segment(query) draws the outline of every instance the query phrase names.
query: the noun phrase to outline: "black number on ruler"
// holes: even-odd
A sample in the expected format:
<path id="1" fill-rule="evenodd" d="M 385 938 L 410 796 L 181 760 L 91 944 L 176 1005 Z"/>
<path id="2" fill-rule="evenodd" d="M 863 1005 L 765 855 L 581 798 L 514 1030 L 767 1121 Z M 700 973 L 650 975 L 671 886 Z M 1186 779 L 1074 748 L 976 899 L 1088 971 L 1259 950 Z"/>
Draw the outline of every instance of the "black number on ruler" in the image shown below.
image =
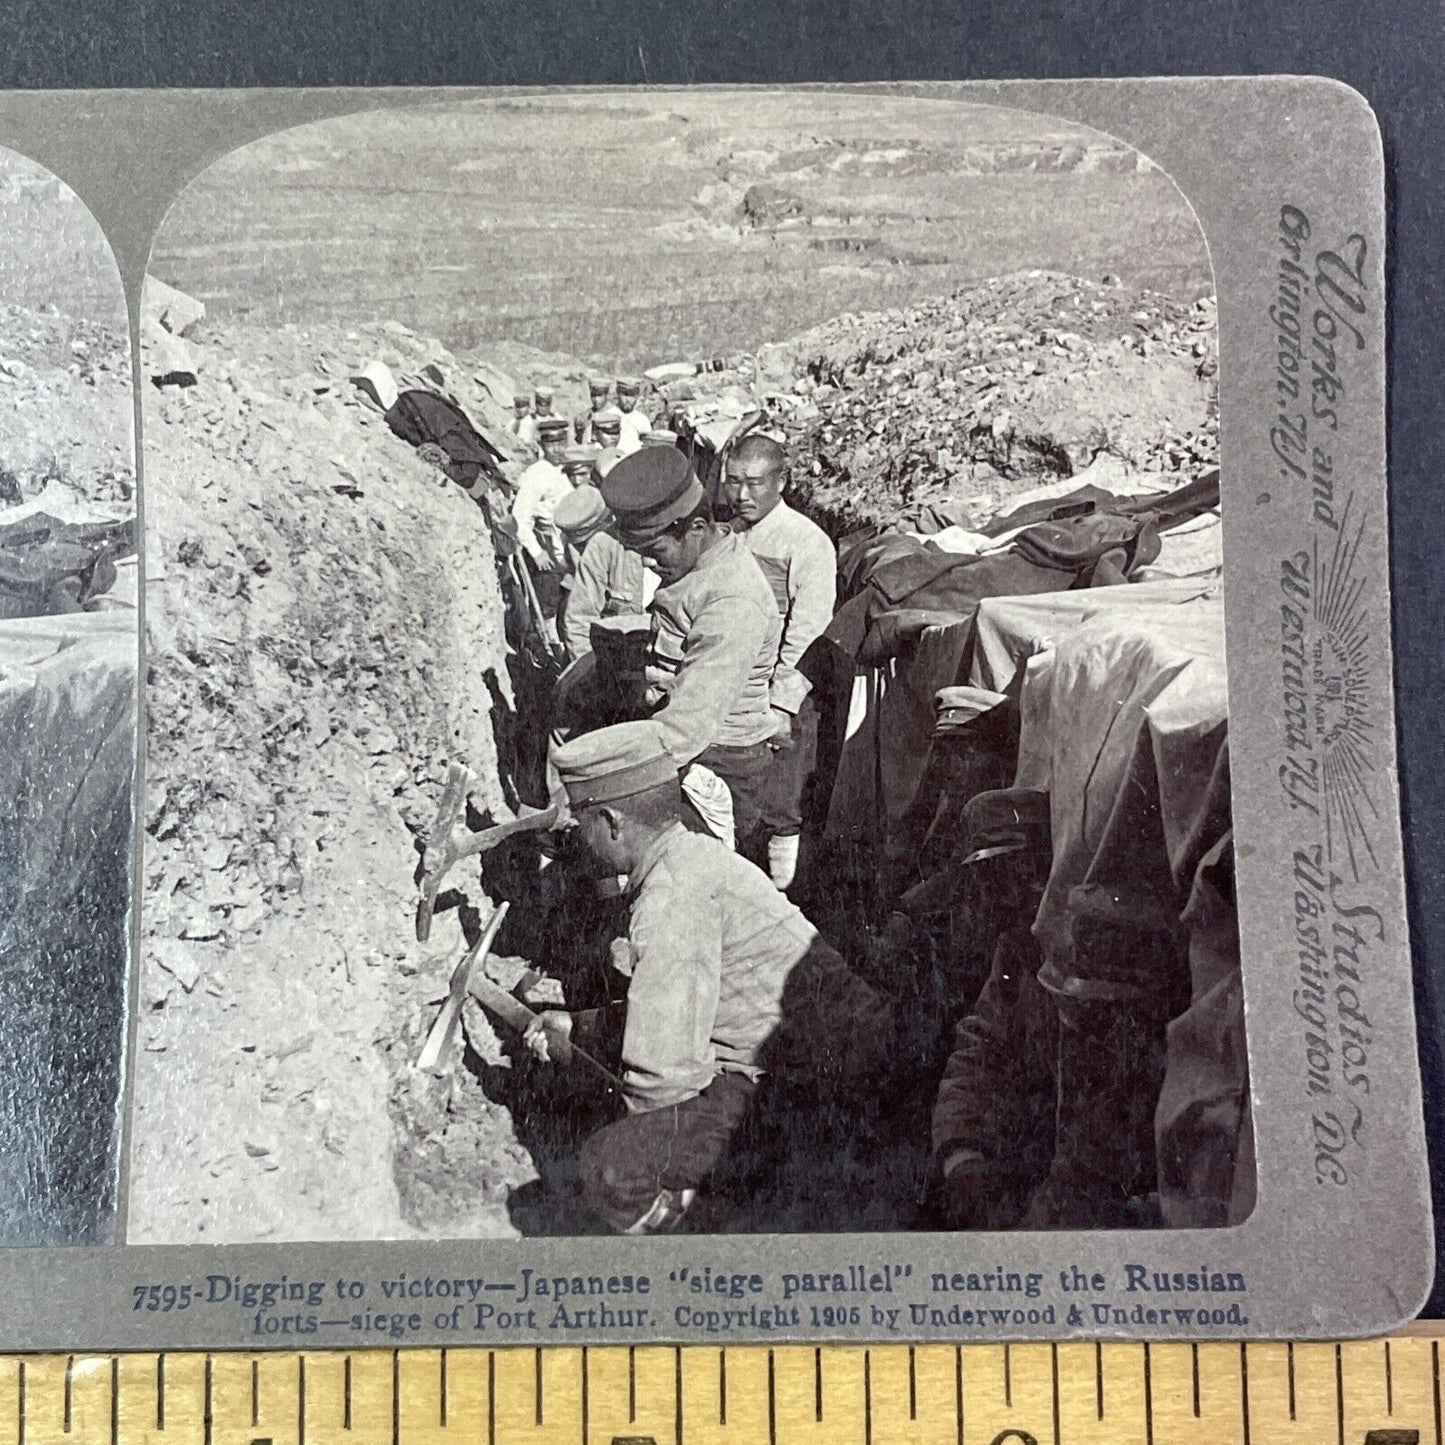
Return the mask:
<path id="1" fill-rule="evenodd" d="M 1412 1428 L 1384 1428 L 1368 1430 L 1364 1438 L 1364 1445 L 1419 1445 L 1419 1430 Z"/>

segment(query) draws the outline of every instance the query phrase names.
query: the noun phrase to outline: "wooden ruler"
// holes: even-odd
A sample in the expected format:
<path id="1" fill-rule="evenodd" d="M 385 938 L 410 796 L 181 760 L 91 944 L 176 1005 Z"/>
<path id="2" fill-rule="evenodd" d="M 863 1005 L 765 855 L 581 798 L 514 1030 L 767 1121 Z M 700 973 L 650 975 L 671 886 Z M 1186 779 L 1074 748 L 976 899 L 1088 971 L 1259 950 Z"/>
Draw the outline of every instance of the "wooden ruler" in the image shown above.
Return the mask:
<path id="1" fill-rule="evenodd" d="M 841 1347 L 451 1349 L 272 1354 L 50 1355 L 0 1357 L 0 1445 L 416 1445 L 896 1445 L 1294 1445 L 1442 1445 L 1439 1341 L 1417 1335 L 1342 1344 L 1061 1344 Z"/>

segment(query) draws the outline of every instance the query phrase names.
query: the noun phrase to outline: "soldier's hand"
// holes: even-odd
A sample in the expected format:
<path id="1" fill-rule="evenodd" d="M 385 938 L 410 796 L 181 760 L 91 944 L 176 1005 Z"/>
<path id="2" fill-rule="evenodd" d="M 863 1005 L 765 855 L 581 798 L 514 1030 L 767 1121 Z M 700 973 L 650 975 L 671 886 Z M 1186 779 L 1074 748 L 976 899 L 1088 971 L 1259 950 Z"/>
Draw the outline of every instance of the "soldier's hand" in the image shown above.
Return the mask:
<path id="1" fill-rule="evenodd" d="M 793 727 L 794 717 L 782 709 L 773 708 L 772 713 L 774 724 L 774 732 L 767 740 L 769 745 L 775 752 L 789 750 L 794 746 Z"/>
<path id="2" fill-rule="evenodd" d="M 545 1062 L 568 1063 L 572 1056 L 571 1038 L 574 1022 L 570 1013 L 560 1010 L 548 1010 L 536 1016 L 523 1033 L 523 1042 L 536 1058 Z"/>

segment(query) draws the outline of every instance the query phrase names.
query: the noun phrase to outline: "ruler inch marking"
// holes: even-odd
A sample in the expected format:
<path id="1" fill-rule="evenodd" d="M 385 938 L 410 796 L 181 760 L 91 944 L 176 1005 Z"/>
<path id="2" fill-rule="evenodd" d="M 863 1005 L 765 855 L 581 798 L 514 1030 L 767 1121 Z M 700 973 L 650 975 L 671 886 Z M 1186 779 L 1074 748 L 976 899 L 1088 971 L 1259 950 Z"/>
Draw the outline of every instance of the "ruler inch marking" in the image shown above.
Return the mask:
<path id="1" fill-rule="evenodd" d="M 767 1412 L 769 1445 L 777 1445 L 774 1352 L 770 1347 L 767 1353 Z M 679 1443 L 681 1440 L 681 1433 L 679 1429 Z"/>
<path id="2" fill-rule="evenodd" d="M 1143 1379 L 1146 1445 L 1154 1445 L 1153 1417 L 1154 1413 L 1153 1404 L 1152 1357 L 1149 1343 L 1145 1341 L 1143 1348 Z"/>
<path id="3" fill-rule="evenodd" d="M 1105 1414 L 1105 1399 L 1102 1342 L 1096 1341 L 1094 1346 L 1095 1362 L 1095 1400 L 1096 1420 L 1102 1421 Z"/>
<path id="4" fill-rule="evenodd" d="M 394 1348 L 391 1353 L 392 1377 L 392 1445 L 400 1445 L 400 1414 L 401 1402 L 400 1379 L 400 1352 Z"/>
<path id="5" fill-rule="evenodd" d="M 1008 1408 L 1012 1409 L 1012 1383 L 1011 1360 L 1011 1345 L 1004 1343 L 1003 1366 L 1005 1403 Z"/>
<path id="6" fill-rule="evenodd" d="M 1384 1344 L 1384 1359 L 1386 1398 L 1386 1412 L 1390 1417 L 1394 1414 L 1393 1391 L 1393 1380 L 1391 1348 L 1388 1338 Z"/>
<path id="7" fill-rule="evenodd" d="M 908 1351 L 909 1401 L 909 1421 L 916 1421 L 917 1417 L 916 1351 L 914 1345 L 909 1345 Z"/>
<path id="8" fill-rule="evenodd" d="M 259 1362 L 254 1357 L 250 1363 L 251 1397 L 251 1426 L 253 1430 L 257 1428 L 259 1423 Z"/>
<path id="9" fill-rule="evenodd" d="M 871 1351 L 865 1349 L 863 1358 L 864 1400 L 864 1437 L 865 1445 L 872 1445 L 873 1434 L 872 1405 Z"/>
<path id="10" fill-rule="evenodd" d="M 957 1428 L 956 1433 L 956 1445 L 964 1445 L 964 1408 L 962 1347 L 957 1344 L 954 1348 L 955 1358 L 955 1404 Z"/>
<path id="11" fill-rule="evenodd" d="M 582 1445 L 589 1445 L 589 1362 L 588 1347 L 584 1345 L 581 1352 L 580 1432 Z M 445 1363 L 445 1350 L 443 1350 L 443 1363 Z M 447 1422 L 443 1414 L 443 1426 Z"/>
<path id="12" fill-rule="evenodd" d="M 1192 1406 L 1194 1418 L 1199 1419 L 1201 1415 L 1200 1380 L 1198 1342 L 1191 1342 Z"/>
<path id="13" fill-rule="evenodd" d="M 718 1396 L 719 1402 L 718 1413 L 720 1426 L 727 1426 L 727 1388 L 726 1349 L 718 1349 Z"/>
<path id="14" fill-rule="evenodd" d="M 110 1435 L 111 1445 L 118 1445 L 119 1439 L 119 1356 L 111 1356 L 111 1394 Z"/>
<path id="15" fill-rule="evenodd" d="M 353 1377 L 352 1372 L 352 1358 L 349 1352 L 344 1358 L 343 1367 L 343 1430 L 350 1431 L 353 1427 L 352 1402 Z"/>
<path id="16" fill-rule="evenodd" d="M 636 1419 L 636 1383 L 635 1360 L 635 1346 L 628 1345 L 628 1417 L 629 1423 L 634 1423 Z"/>
<path id="17" fill-rule="evenodd" d="M 1250 1408 L 1249 1400 L 1248 1363 L 1245 1343 L 1241 1342 L 1239 1348 L 1241 1395 L 1242 1445 L 1251 1445 Z"/>
<path id="18" fill-rule="evenodd" d="M 821 1356 L 821 1347 L 814 1347 L 814 1400 L 815 1422 L 821 1422 L 824 1416 L 823 1375 Z"/>
<path id="19" fill-rule="evenodd" d="M 1058 1348 L 1057 1342 L 1051 1342 L 1050 1351 L 1052 1382 L 1052 1420 L 1054 1445 L 1061 1445 L 1061 1411 Z"/>
<path id="20" fill-rule="evenodd" d="M 1445 1445 L 1445 1436 L 1442 1436 L 1442 1408 L 1440 1374 L 1439 1341 L 1434 1339 L 1431 1343 L 1431 1362 L 1433 1409 L 1436 1445 Z"/>
<path id="21" fill-rule="evenodd" d="M 675 1394 L 674 1417 L 674 1433 L 675 1445 L 683 1445 L 683 1398 L 682 1353 L 680 1347 L 674 1347 L 674 1384 Z"/>
<path id="22" fill-rule="evenodd" d="M 73 1354 L 67 1357 L 64 1379 L 63 1433 L 68 1434 L 72 1433 L 73 1417 L 73 1380 L 74 1358 Z"/>
<path id="23" fill-rule="evenodd" d="M 1337 1396 L 1337 1415 L 1338 1445 L 1345 1445 L 1345 1405 L 1343 1385 L 1343 1370 L 1341 1345 L 1336 1344 L 1334 1348 L 1335 1360 L 1335 1381 Z"/>
<path id="24" fill-rule="evenodd" d="M 487 1391 L 488 1409 L 487 1413 L 488 1445 L 495 1445 L 496 1437 L 496 1400 L 495 1351 L 488 1350 L 488 1384 Z"/>
<path id="25" fill-rule="evenodd" d="M 17 1374 L 17 1437 L 18 1445 L 25 1445 L 26 1437 L 26 1411 L 27 1407 L 26 1388 L 26 1362 L 22 1359 L 19 1363 Z"/>

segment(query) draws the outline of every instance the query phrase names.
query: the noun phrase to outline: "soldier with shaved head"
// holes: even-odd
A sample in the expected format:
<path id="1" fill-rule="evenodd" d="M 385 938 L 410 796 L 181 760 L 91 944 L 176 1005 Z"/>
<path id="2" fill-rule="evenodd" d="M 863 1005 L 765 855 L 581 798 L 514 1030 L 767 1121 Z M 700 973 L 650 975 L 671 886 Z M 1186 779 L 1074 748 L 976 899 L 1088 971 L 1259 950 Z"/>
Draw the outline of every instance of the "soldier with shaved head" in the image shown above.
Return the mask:
<path id="1" fill-rule="evenodd" d="M 775 724 L 771 742 L 774 756 L 762 823 L 768 835 L 768 870 L 777 888 L 785 890 L 793 883 L 798 864 L 803 791 L 816 763 L 818 723 L 809 680 L 798 671 L 799 660 L 832 619 L 836 599 L 837 557 L 833 544 L 821 528 L 786 503 L 781 496 L 787 475 L 785 450 L 774 438 L 755 432 L 745 436 L 729 454 L 719 500 L 772 587 L 783 627 L 769 685 L 769 700 Z"/>

